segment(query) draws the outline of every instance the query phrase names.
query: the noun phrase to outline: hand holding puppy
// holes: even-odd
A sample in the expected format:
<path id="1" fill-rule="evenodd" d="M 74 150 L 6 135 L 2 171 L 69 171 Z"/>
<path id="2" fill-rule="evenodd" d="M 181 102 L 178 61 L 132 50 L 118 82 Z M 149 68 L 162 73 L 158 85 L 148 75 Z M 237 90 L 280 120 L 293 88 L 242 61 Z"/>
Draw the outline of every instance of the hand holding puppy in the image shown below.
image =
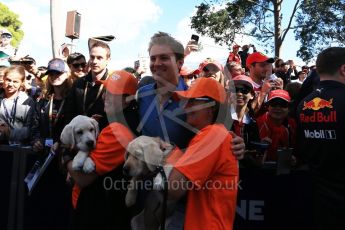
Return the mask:
<path id="1" fill-rule="evenodd" d="M 0 124 L 0 128 L 1 138 L 4 139 L 8 139 L 10 135 L 10 131 L 9 127 L 6 123 L 2 121 Z"/>

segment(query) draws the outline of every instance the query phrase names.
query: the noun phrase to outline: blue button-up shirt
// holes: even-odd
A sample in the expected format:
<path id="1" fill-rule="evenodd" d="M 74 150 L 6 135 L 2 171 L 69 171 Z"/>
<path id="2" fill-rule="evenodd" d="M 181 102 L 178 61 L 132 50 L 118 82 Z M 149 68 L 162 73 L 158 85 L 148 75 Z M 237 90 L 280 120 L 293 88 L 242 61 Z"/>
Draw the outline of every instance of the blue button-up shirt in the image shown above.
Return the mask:
<path id="1" fill-rule="evenodd" d="M 179 148 L 186 148 L 190 140 L 194 134 L 191 130 L 191 128 L 186 122 L 186 116 L 183 109 L 182 103 L 177 102 L 171 98 L 164 104 L 162 109 L 160 109 L 156 91 L 156 83 L 150 84 L 140 88 L 138 92 L 139 111 L 140 121 L 138 129 L 144 135 L 155 137 L 159 137 L 165 141 L 176 144 Z M 180 76 L 176 90 L 187 90 L 188 87 Z"/>

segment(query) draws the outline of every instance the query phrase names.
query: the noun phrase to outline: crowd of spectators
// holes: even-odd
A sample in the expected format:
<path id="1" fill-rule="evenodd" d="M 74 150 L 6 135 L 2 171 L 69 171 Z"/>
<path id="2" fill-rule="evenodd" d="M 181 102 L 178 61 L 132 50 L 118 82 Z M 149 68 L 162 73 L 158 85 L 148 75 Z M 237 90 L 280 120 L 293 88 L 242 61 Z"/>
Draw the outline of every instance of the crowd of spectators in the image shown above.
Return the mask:
<path id="1" fill-rule="evenodd" d="M 217 180 L 223 185 L 229 182 L 237 182 L 239 167 L 250 167 L 249 161 L 254 161 L 256 166 L 277 161 L 277 150 L 292 149 L 290 163 L 293 167 L 299 164 L 310 164 L 316 183 L 315 203 L 317 220 L 325 227 L 330 219 L 334 227 L 345 226 L 344 221 L 337 210 L 345 210 L 343 156 L 339 149 L 344 149 L 344 105 L 342 95 L 345 89 L 345 65 L 344 48 L 330 47 L 319 54 L 314 68 L 303 66 L 300 70 L 291 59 L 285 62 L 282 58 L 271 58 L 260 52 L 252 45 L 234 45 L 224 65 L 211 57 L 205 57 L 196 70 L 184 65 L 184 58 L 196 50 L 194 42 L 189 42 L 186 47 L 167 33 L 160 32 L 153 35 L 149 43 L 150 69 L 153 76 L 142 76 L 138 66 L 114 71 L 109 65 L 111 51 L 107 42 L 95 41 L 89 48 L 89 58 L 77 52 L 62 58 L 51 58 L 45 67 L 37 67 L 34 59 L 30 57 L 10 62 L 11 66 L 0 66 L 0 138 L 1 144 L 31 146 L 32 150 L 43 156 L 47 154 L 45 146 L 48 140 L 52 140 L 54 150 L 64 152 L 64 157 L 55 159 L 46 175 L 50 180 L 42 180 L 40 184 L 41 190 L 61 198 L 70 197 L 70 201 L 59 199 L 49 204 L 51 212 L 37 213 L 53 220 L 57 210 L 72 220 L 66 222 L 74 229 L 110 228 L 129 229 L 143 204 L 134 209 L 124 206 L 125 188 L 116 192 L 106 192 L 102 183 L 107 176 L 116 180 L 126 180 L 121 170 L 125 159 L 126 145 L 137 136 L 142 135 L 159 138 L 166 145 L 174 145 L 181 155 L 168 179 L 169 183 L 176 181 L 188 181 L 197 186 L 192 189 L 168 190 L 168 199 L 177 202 L 176 208 L 168 218 L 166 229 L 232 229 L 235 217 L 237 188 L 219 191 L 198 189 L 211 180 Z M 60 136 L 63 129 L 76 115 L 84 115 L 97 120 L 101 132 L 91 156 L 97 168 L 93 173 L 76 172 L 72 168 L 70 158 L 65 156 L 73 155 L 73 150 L 61 150 Z M 5 47 L 12 35 L 7 31 L 1 31 L 2 51 L 10 57 L 14 56 L 13 50 Z M 252 152 L 259 152 L 258 143 L 265 143 L 268 147 L 260 157 Z M 54 229 L 52 222 L 41 229 Z M 147 199 L 143 190 L 138 199 Z M 336 210 L 328 201 L 338 205 Z M 328 149 L 320 144 L 317 139 L 326 145 Z M 59 195 L 54 191 L 65 191 Z M 247 53 L 251 46 L 253 53 Z"/>

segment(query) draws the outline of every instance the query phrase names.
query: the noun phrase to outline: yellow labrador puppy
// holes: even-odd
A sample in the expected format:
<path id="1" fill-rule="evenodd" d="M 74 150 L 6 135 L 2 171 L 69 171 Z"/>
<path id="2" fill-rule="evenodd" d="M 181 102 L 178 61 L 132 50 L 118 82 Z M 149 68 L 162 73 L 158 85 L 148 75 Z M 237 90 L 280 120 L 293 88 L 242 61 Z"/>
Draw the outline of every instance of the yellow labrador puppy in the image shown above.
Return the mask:
<path id="1" fill-rule="evenodd" d="M 99 129 L 98 122 L 95 120 L 86 116 L 78 115 L 67 125 L 64 128 L 61 134 L 60 139 L 61 142 L 72 149 L 76 149 L 79 151 L 76 155 L 73 160 L 72 165 L 73 170 L 82 170 L 87 173 L 93 172 L 95 169 L 95 164 L 89 156 L 90 151 L 95 148 L 97 139 L 99 133 Z"/>
<path id="2" fill-rule="evenodd" d="M 151 172 L 155 172 L 158 166 L 162 166 L 165 164 L 166 156 L 172 149 L 173 145 L 165 146 L 163 151 L 162 148 L 162 143 L 160 139 L 152 137 L 144 136 L 139 136 L 133 140 L 128 144 L 127 149 L 125 156 L 125 162 L 123 168 L 123 172 L 124 174 L 132 177 L 129 186 L 126 196 L 126 205 L 129 207 L 135 204 L 136 200 L 137 193 L 136 186 L 136 181 L 141 179 L 144 176 Z M 159 184 L 163 182 L 160 175 L 160 173 L 155 180 L 155 182 L 159 183 L 155 188 L 161 189 L 162 185 Z M 165 173 L 169 176 L 170 169 L 171 167 L 164 166 Z"/>

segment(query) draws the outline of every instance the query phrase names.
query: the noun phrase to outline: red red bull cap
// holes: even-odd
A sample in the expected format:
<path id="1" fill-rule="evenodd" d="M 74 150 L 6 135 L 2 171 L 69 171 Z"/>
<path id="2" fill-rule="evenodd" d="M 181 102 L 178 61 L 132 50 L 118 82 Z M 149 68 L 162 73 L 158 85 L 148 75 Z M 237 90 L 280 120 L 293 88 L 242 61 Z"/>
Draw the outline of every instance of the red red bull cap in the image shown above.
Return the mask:
<path id="1" fill-rule="evenodd" d="M 267 56 L 260 52 L 253 52 L 253 53 L 249 55 L 246 61 L 246 66 L 249 68 L 250 65 L 254 63 L 260 63 L 264 62 L 273 63 L 274 61 L 274 59 L 272 58 L 267 57 Z"/>
<path id="2" fill-rule="evenodd" d="M 272 90 L 269 94 L 268 98 L 268 102 L 273 99 L 275 98 L 279 98 L 284 100 L 288 102 L 292 101 L 291 100 L 291 98 L 289 94 L 286 90 L 278 89 L 276 90 Z"/>

